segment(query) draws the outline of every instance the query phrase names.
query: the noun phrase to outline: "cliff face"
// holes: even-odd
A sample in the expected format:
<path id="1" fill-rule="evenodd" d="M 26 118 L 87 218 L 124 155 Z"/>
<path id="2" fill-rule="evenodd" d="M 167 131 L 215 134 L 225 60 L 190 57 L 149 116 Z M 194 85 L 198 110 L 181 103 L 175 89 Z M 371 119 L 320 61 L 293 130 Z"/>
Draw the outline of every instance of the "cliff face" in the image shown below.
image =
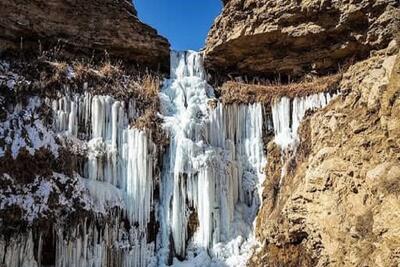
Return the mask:
<path id="1" fill-rule="evenodd" d="M 158 156 L 162 154 L 163 145 L 156 142 L 166 142 L 156 114 L 159 109 L 158 93 L 162 75 L 156 71 L 166 72 L 169 68 L 169 45 L 167 40 L 157 35 L 156 31 L 138 20 L 131 2 L 119 0 L 81 1 L 70 0 L 30 1 L 20 0 L 10 1 L 0 0 L 0 266 L 14 267 L 27 266 L 148 266 L 154 254 L 157 231 L 156 213 L 153 206 L 153 183 L 159 179 L 160 167 Z M 132 206 L 136 199 L 140 199 L 140 205 Z M 137 71 L 140 68 L 153 70 L 146 72 Z M 131 188 L 140 188 L 139 192 L 132 192 Z"/>
<path id="2" fill-rule="evenodd" d="M 252 258 L 250 266 L 397 266 L 400 261 L 399 252 L 400 192 L 399 188 L 400 168 L 400 121 L 398 116 L 400 104 L 400 68 L 400 59 L 394 41 L 388 49 L 376 53 L 368 60 L 355 64 L 344 75 L 339 87 L 342 95 L 325 108 L 308 117 L 300 130 L 301 141 L 296 153 L 290 157 L 282 165 L 280 148 L 275 145 L 273 141 L 268 145 L 268 155 L 267 178 L 264 185 L 263 204 L 258 216 L 256 230 L 258 237 L 263 243 L 263 247 Z"/>
<path id="3" fill-rule="evenodd" d="M 161 173 L 158 158 L 162 153 L 165 138 L 156 114 L 159 109 L 158 93 L 161 78 L 148 74 L 141 76 L 127 72 L 122 66 L 105 62 L 100 65 L 94 65 L 77 60 L 72 62 L 56 61 L 43 55 L 40 59 L 0 61 L 0 266 L 14 267 L 27 266 L 148 266 L 155 252 L 155 242 L 158 231 L 153 201 L 158 195 L 153 189 Z M 138 188 L 134 193 L 130 188 Z"/>
<path id="4" fill-rule="evenodd" d="M 392 39 L 399 26 L 400 12 L 397 0 L 368 1 L 304 0 L 300 1 L 284 0 L 279 1 L 265 0 L 231 0 L 224 2 L 225 6 L 223 12 L 217 19 L 209 34 L 205 51 L 206 55 L 206 65 L 209 70 L 223 74 L 266 76 L 276 74 L 288 75 L 292 77 L 300 76 L 311 71 L 322 73 L 338 69 L 339 65 L 350 59 L 366 58 L 371 50 L 385 48 Z"/>
<path id="5" fill-rule="evenodd" d="M 275 78 L 279 75 L 291 77 L 325 76 L 319 79 L 298 83 L 257 85 L 231 81 L 224 84 L 220 89 L 221 98 L 228 103 L 251 103 L 261 101 L 272 105 L 272 117 L 276 116 L 276 100 L 286 96 L 288 113 L 276 123 L 274 118 L 272 130 L 266 126 L 264 134 L 267 155 L 266 178 L 263 186 L 262 203 L 256 221 L 256 236 L 262 245 L 256 249 L 247 266 L 398 266 L 400 262 L 399 224 L 400 194 L 398 183 L 400 176 L 400 130 L 399 110 L 400 104 L 400 57 L 398 44 L 395 40 L 399 30 L 400 12 L 398 1 L 333 1 L 310 0 L 304 1 L 230 0 L 224 2 L 225 7 L 209 34 L 205 51 L 206 67 L 213 74 Z M 286 122 L 290 127 L 298 114 L 295 97 L 300 98 L 313 93 L 332 91 L 331 87 L 340 94 L 328 106 L 319 110 L 308 110 L 298 132 L 299 137 L 294 147 L 283 147 L 278 133 L 286 126 L 279 123 Z M 346 70 L 333 76 L 323 75 L 338 72 L 346 64 Z M 289 138 L 293 131 L 293 127 L 289 132 Z"/>
<path id="6" fill-rule="evenodd" d="M 27 266 L 144 266 L 172 265 L 202 266 L 215 265 L 240 266 L 397 266 L 400 262 L 400 186 L 400 58 L 398 42 L 393 39 L 400 14 L 397 1 L 277 1 L 224 0 L 225 9 L 210 34 L 206 52 L 208 69 L 217 73 L 273 77 L 277 73 L 306 76 L 304 81 L 255 85 L 240 80 L 228 82 L 215 91 L 207 82 L 202 52 L 171 52 L 171 77 L 161 86 L 162 75 L 151 72 L 138 72 L 127 64 L 106 60 L 81 60 L 83 55 L 102 54 L 105 49 L 113 56 L 140 63 L 144 67 L 163 67 L 168 61 L 168 43 L 147 26 L 139 22 L 131 5 L 124 1 L 22 1 L 0 2 L 0 38 L 3 52 L 23 49 L 33 54 L 52 47 L 60 40 L 72 58 L 46 52 L 37 57 L 11 57 L 0 54 L 0 266 L 14 267 Z M 353 57 L 370 58 L 360 62 L 349 61 L 345 71 L 317 77 L 313 75 L 337 70 L 337 65 Z M 251 238 L 254 224 L 258 244 Z"/>
<path id="7" fill-rule="evenodd" d="M 33 52 L 51 48 L 58 44 L 64 45 L 75 57 L 80 53 L 90 57 L 94 54 L 108 52 L 111 56 L 115 56 L 151 67 L 167 70 L 169 65 L 169 44 L 166 39 L 158 35 L 155 30 L 139 21 L 136 15 L 136 11 L 130 1 L 122 0 L 79 1 L 71 0 L 67 1 L 57 0 L 43 1 L 45 0 L 32 1 L 26 0 L 16 1 L 0 0 L 0 52 L 8 49 L 17 50 L 23 49 Z"/>

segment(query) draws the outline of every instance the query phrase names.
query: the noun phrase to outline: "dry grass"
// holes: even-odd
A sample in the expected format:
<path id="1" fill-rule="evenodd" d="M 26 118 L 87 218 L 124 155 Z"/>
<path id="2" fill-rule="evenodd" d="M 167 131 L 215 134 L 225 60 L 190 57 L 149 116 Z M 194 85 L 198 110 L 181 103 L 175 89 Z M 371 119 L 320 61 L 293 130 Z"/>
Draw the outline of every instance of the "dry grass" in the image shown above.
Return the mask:
<path id="1" fill-rule="evenodd" d="M 7 100 L 7 103 L 21 101 L 31 95 L 38 95 L 43 97 L 56 98 L 59 92 L 64 93 L 66 87 L 68 92 L 77 93 L 83 93 L 85 87 L 90 94 L 99 95 L 110 95 L 119 100 L 128 102 L 129 99 L 135 99 L 138 104 L 138 109 L 144 111 L 149 108 L 153 109 L 158 107 L 158 95 L 163 77 L 161 73 L 151 72 L 146 70 L 140 71 L 129 65 L 124 64 L 120 61 L 112 61 L 106 58 L 104 61 L 95 63 L 86 59 L 81 59 L 73 61 L 64 61 L 53 56 L 49 57 L 42 56 L 28 60 L 12 60 L 11 71 L 24 78 L 27 82 L 18 84 L 13 93 Z"/>
<path id="2" fill-rule="evenodd" d="M 146 97 L 154 94 L 159 87 L 158 83 L 163 74 L 146 69 L 142 67 L 119 60 L 112 59 L 106 54 L 101 58 L 90 58 L 84 57 L 71 60 L 71 58 L 65 56 L 66 50 L 61 46 L 55 46 L 52 50 L 45 51 L 38 56 L 28 55 L 21 57 L 11 55 L 3 58 L 10 62 L 12 71 L 30 82 L 28 88 L 16 88 L 16 93 L 35 95 L 40 95 L 49 97 L 56 96 L 59 91 L 64 89 L 64 87 L 68 87 L 70 91 L 79 93 L 86 82 L 93 94 L 104 94 L 111 95 L 118 99 L 126 98 L 132 95 L 132 91 L 143 91 L 137 87 L 150 88 L 150 93 L 146 92 Z"/>
<path id="3" fill-rule="evenodd" d="M 328 92 L 337 90 L 341 78 L 341 74 L 339 74 L 316 78 L 312 81 L 286 84 L 284 85 L 279 84 L 263 85 L 256 85 L 230 81 L 223 84 L 220 91 L 222 101 L 226 104 L 238 103 L 245 104 L 258 102 L 265 103 L 269 103 L 274 99 L 278 97 L 287 96 L 289 97 L 304 96 L 322 92 Z"/>
<path id="4" fill-rule="evenodd" d="M 105 61 L 99 68 L 98 71 L 100 75 L 111 78 L 121 76 L 123 73 L 120 61 L 115 64 L 113 64 L 109 61 Z"/>
<path id="5" fill-rule="evenodd" d="M 53 71 L 52 74 L 50 82 L 58 81 L 61 80 L 65 79 L 68 69 L 68 64 L 65 62 L 52 62 L 46 61 L 52 68 Z"/>
<path id="6" fill-rule="evenodd" d="M 139 129 L 144 130 L 149 132 L 153 142 L 158 145 L 158 147 L 162 148 L 169 144 L 169 139 L 166 133 L 162 127 L 162 119 L 157 116 L 157 110 L 153 109 L 147 109 L 143 115 L 136 119 L 132 126 L 133 127 Z"/>
<path id="7" fill-rule="evenodd" d="M 84 80 L 87 79 L 90 68 L 89 69 L 88 65 L 81 61 L 76 61 L 75 63 L 74 61 L 73 67 L 75 74 L 76 79 L 80 80 Z"/>
<path id="8" fill-rule="evenodd" d="M 140 86 L 144 91 L 144 92 L 147 96 L 148 97 L 158 97 L 158 95 L 160 88 L 161 82 L 160 77 L 149 75 L 151 74 L 145 74 L 142 78 L 141 76 L 140 83 L 139 81 Z"/>

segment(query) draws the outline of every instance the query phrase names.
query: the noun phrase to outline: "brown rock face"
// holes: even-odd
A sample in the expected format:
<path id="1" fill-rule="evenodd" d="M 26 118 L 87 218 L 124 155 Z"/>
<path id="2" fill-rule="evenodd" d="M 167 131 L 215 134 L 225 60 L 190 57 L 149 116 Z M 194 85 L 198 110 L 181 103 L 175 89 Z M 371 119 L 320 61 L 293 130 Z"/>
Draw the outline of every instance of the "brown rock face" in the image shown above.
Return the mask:
<path id="1" fill-rule="evenodd" d="M 169 61 L 169 44 L 166 39 L 158 35 L 155 30 L 139 21 L 136 15 L 136 11 L 129 1 L 121 0 L 87 0 L 83 1 L 73 0 L 0 0 L 0 52 L 8 49 L 17 50 L 21 49 L 35 51 L 42 49 L 48 49 L 60 43 L 76 55 L 77 52 L 91 56 L 95 53 L 102 53 L 106 50 L 110 55 L 122 58 L 126 60 L 146 65 L 147 67 L 167 69 Z"/>
<path id="2" fill-rule="evenodd" d="M 377 52 L 368 60 L 355 64 L 344 74 L 340 86 L 342 95 L 325 108 L 308 117 L 302 125 L 300 132 L 301 142 L 296 154 L 286 161 L 287 173 L 281 177 L 281 155 L 272 141 L 268 147 L 267 179 L 264 185 L 263 204 L 257 219 L 256 234 L 265 245 L 253 256 L 248 266 L 398 266 L 400 262 L 400 124 L 399 116 L 400 108 L 400 55 L 393 41 L 388 49 Z"/>
<path id="3" fill-rule="evenodd" d="M 352 58 L 366 58 L 371 50 L 385 48 L 398 30 L 400 18 L 399 4 L 397 0 L 368 1 L 364 0 L 349 1 L 327 0 L 302 0 L 298 1 L 288 0 L 229 0 L 224 2 L 225 6 L 223 12 L 217 19 L 209 34 L 205 51 L 207 68 L 212 71 L 227 74 L 241 75 L 268 76 L 278 74 L 294 76 L 299 76 L 312 70 L 322 73 L 337 69 L 340 64 Z"/>

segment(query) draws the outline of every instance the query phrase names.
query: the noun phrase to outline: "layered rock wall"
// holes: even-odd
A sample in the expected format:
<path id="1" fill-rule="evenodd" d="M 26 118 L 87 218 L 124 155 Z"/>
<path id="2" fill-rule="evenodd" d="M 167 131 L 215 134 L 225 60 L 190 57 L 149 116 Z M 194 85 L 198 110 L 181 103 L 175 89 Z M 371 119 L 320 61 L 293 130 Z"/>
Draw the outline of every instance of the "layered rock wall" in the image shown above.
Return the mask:
<path id="1" fill-rule="evenodd" d="M 209 34 L 205 51 L 206 55 L 206 66 L 212 72 L 242 76 L 246 75 L 255 76 L 273 76 L 277 74 L 284 76 L 297 77 L 312 72 L 322 74 L 336 70 L 346 62 L 368 57 L 371 50 L 382 49 L 386 47 L 399 29 L 400 14 L 399 3 L 395 0 L 370 1 L 304 0 L 300 1 L 284 0 L 277 1 L 269 0 L 232 0 L 224 2 L 225 6 L 223 12 L 216 20 Z"/>
<path id="2" fill-rule="evenodd" d="M 103 55 L 106 50 L 111 56 L 115 56 L 153 68 L 159 68 L 165 71 L 169 68 L 169 44 L 167 40 L 157 34 L 156 30 L 139 21 L 135 10 L 130 1 L 122 0 L 79 1 L 73 0 L 65 1 L 59 0 L 17 1 L 0 0 L 0 51 L 11 50 L 17 51 L 24 50 L 39 53 L 43 50 L 50 49 L 57 45 L 63 45 L 70 51 L 75 58 L 80 54 L 91 56 L 99 53 Z"/>
<path id="3" fill-rule="evenodd" d="M 256 222 L 256 235 L 262 246 L 257 249 L 247 266 L 398 266 L 400 262 L 399 239 L 400 193 L 398 183 L 400 178 L 399 107 L 400 83 L 399 79 L 400 57 L 397 38 L 399 32 L 400 10 L 398 1 L 333 1 L 310 0 L 304 1 L 230 0 L 224 2 L 224 10 L 217 19 L 209 34 L 205 50 L 207 67 L 211 74 L 225 76 L 225 80 L 235 78 L 236 82 L 230 81 L 220 88 L 221 97 L 227 102 L 247 102 L 261 101 L 274 102 L 274 98 L 300 96 L 320 89 L 329 91 L 329 77 L 335 77 L 340 81 L 332 85 L 341 94 L 331 104 L 319 111 L 308 111 L 305 120 L 299 129 L 299 143 L 292 149 L 280 148 L 271 132 L 265 131 L 267 162 L 262 203 Z M 286 76 L 287 85 L 275 84 L 255 85 L 263 78 L 278 80 Z M 292 78 L 300 78 L 307 82 L 291 83 Z M 339 73 L 333 76 L 323 76 L 329 73 Z M 317 86 L 320 81 L 327 86 Z"/>

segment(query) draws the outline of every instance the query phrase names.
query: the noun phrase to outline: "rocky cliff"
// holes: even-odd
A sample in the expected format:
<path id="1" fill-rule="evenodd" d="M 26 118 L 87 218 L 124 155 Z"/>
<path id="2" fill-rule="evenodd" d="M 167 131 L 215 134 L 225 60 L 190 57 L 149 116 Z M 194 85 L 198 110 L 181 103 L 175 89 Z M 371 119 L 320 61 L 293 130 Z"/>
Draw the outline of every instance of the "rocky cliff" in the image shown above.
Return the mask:
<path id="1" fill-rule="evenodd" d="M 394 39 L 399 11 L 397 1 L 252 1 L 226 0 L 224 11 L 212 29 L 205 54 L 209 72 L 233 79 L 216 89 L 209 85 L 203 64 L 204 54 L 192 51 L 171 53 L 170 77 L 162 83 L 163 73 L 137 71 L 129 62 L 137 62 L 143 68 L 163 67 L 167 59 L 168 44 L 152 30 L 138 21 L 130 3 L 122 1 L 19 1 L 1 2 L 0 35 L 3 52 L 0 56 L 0 266 L 14 267 L 61 266 L 106 267 L 191 266 L 398 266 L 400 262 L 400 191 L 399 187 L 400 171 L 400 65 L 399 42 Z M 92 54 L 100 56 L 101 60 L 92 60 Z M 57 49 L 45 52 L 56 44 Z M 294 81 L 288 77 L 303 77 Z M 111 56 L 103 56 L 106 49 Z"/>
<path id="2" fill-rule="evenodd" d="M 369 1 L 305 0 L 298 1 L 288 0 L 274 1 L 270 0 L 232 0 L 224 2 L 225 6 L 222 13 L 216 20 L 209 34 L 205 50 L 206 56 L 206 65 L 211 72 L 241 76 L 272 76 L 277 75 L 295 77 L 310 73 L 324 73 L 336 70 L 347 61 L 353 61 L 368 57 L 371 50 L 385 48 L 392 39 L 399 26 L 400 15 L 399 4 L 396 0 Z"/>
<path id="3" fill-rule="evenodd" d="M 159 194 L 152 191 L 160 174 L 161 164 L 157 161 L 165 146 L 157 141 L 166 142 L 156 113 L 159 109 L 158 94 L 162 77 L 169 68 L 169 45 L 167 40 L 159 36 L 155 30 L 140 22 L 131 3 L 123 0 L 77 1 L 23 1 L 10 1 L 0 1 L 0 244 L 0 266 L 14 267 L 29 266 L 147 266 L 154 261 L 157 223 L 153 201 Z"/>
<path id="4" fill-rule="evenodd" d="M 158 35 L 156 31 L 138 20 L 135 10 L 130 1 L 122 0 L 103 0 L 97 1 L 93 0 L 85 1 L 68 0 L 32 1 L 27 0 L 17 1 L 0 0 L 0 51 L 12 50 L 17 51 L 23 50 L 32 53 L 39 53 L 43 50 L 47 50 L 57 45 L 63 45 L 75 58 L 81 55 L 92 56 L 98 54 L 104 55 L 105 51 L 114 56 L 150 67 L 157 68 L 167 71 L 169 66 L 169 44 L 166 39 Z"/>
<path id="5" fill-rule="evenodd" d="M 398 1 L 290 1 L 248 0 L 242 1 L 230 0 L 224 2 L 224 10 L 215 22 L 209 34 L 205 50 L 206 64 L 211 74 L 228 76 L 237 80 L 224 83 L 219 90 L 222 100 L 226 103 L 265 103 L 266 116 L 273 117 L 272 128 L 265 126 L 264 139 L 267 158 L 261 205 L 256 221 L 256 235 L 261 245 L 254 253 L 247 266 L 398 266 L 400 262 L 399 240 L 400 198 L 399 184 L 400 174 L 399 112 L 400 98 L 400 56 L 397 38 L 399 29 L 400 13 Z M 340 94 L 330 104 L 319 110 L 306 108 L 304 120 L 298 128 L 298 140 L 288 145 L 284 140 L 292 138 L 300 107 L 305 103 L 308 95 L 322 92 Z M 301 82 L 292 83 L 291 78 L 300 78 Z M 279 84 L 283 77 L 287 84 Z M 279 132 L 286 132 L 281 140 Z M 285 110 L 287 115 L 278 114 Z M 255 80 L 246 79 L 253 76 Z"/>
<path id="6" fill-rule="evenodd" d="M 400 199 L 399 181 L 400 177 L 400 148 L 399 137 L 400 121 L 398 115 L 400 104 L 400 68 L 400 57 L 394 41 L 388 49 L 377 52 L 369 59 L 356 64 L 345 73 L 339 87 L 342 95 L 325 108 L 309 116 L 300 129 L 300 143 L 295 153 L 282 161 L 282 151 L 272 140 L 268 146 L 267 178 L 264 185 L 263 204 L 257 219 L 256 233 L 264 246 L 254 254 L 249 266 L 398 266 L 400 259 L 399 243 Z"/>

